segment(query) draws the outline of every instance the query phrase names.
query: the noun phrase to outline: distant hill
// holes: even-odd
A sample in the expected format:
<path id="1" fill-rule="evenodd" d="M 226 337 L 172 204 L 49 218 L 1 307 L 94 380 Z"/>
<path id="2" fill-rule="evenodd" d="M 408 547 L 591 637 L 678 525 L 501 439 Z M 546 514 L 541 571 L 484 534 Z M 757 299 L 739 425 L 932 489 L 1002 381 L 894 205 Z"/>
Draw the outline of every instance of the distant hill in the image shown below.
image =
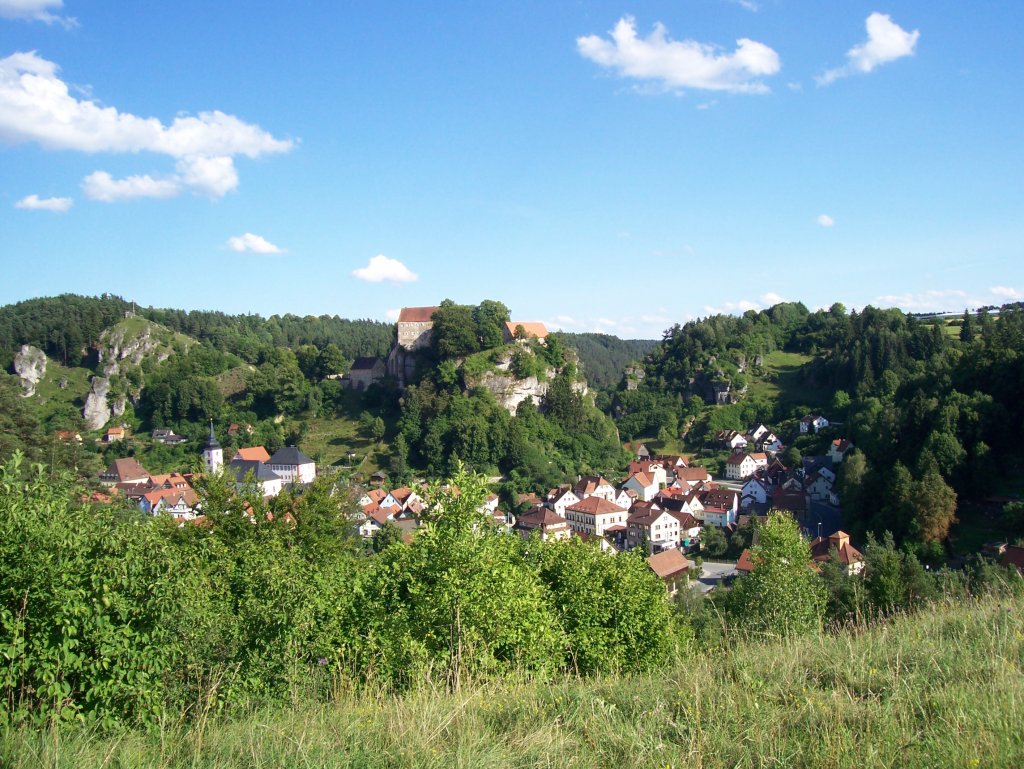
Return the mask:
<path id="1" fill-rule="evenodd" d="M 609 389 L 618 385 L 627 365 L 635 361 L 640 361 L 660 343 L 654 340 L 624 340 L 611 335 L 596 333 L 566 333 L 562 335 L 568 345 L 575 349 L 579 356 L 585 378 L 591 387 L 599 389 Z"/>

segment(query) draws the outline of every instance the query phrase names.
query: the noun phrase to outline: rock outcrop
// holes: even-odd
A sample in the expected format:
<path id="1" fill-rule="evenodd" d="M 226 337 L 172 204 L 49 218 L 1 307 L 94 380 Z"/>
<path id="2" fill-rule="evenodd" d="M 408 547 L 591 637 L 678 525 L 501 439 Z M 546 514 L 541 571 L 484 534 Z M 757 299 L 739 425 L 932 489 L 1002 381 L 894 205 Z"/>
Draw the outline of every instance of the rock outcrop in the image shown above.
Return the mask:
<path id="1" fill-rule="evenodd" d="M 152 324 L 148 323 L 138 333 L 132 333 L 126 326 L 116 326 L 104 332 L 100 337 L 99 362 L 106 377 L 119 373 L 122 362 L 128 362 L 136 366 L 140 365 L 143 359 L 156 351 L 156 362 L 163 362 L 171 355 L 166 342 L 153 333 L 154 329 Z"/>
<path id="2" fill-rule="evenodd" d="M 102 428 L 111 417 L 111 410 L 107 398 L 110 388 L 110 380 L 104 377 L 94 376 L 91 381 L 91 388 L 85 402 L 83 412 L 86 428 L 90 430 L 97 430 Z"/>
<path id="3" fill-rule="evenodd" d="M 24 344 L 14 358 L 14 368 L 16 375 L 20 378 L 23 389 L 23 397 L 28 397 L 35 394 L 36 387 L 46 374 L 47 358 L 43 351 L 33 346 Z"/>

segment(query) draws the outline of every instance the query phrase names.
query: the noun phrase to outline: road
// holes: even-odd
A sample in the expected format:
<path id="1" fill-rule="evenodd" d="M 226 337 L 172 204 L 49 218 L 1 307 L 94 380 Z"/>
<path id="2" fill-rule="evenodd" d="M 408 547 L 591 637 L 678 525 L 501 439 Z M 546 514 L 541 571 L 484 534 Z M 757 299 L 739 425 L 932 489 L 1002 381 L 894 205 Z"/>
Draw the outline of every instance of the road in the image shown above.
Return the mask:
<path id="1" fill-rule="evenodd" d="M 700 589 L 701 592 L 706 594 L 717 586 L 723 578 L 736 574 L 735 563 L 731 562 L 712 562 L 704 561 L 702 569 L 702 575 L 694 585 L 694 588 Z"/>

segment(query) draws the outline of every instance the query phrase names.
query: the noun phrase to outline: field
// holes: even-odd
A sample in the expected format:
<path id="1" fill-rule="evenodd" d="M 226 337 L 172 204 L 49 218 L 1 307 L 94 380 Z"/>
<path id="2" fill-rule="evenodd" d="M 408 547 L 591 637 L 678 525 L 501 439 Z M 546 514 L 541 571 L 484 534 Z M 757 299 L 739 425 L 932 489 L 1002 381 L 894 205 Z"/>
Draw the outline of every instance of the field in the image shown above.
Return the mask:
<path id="1" fill-rule="evenodd" d="M 0 765 L 14 769 L 166 768 L 221 769 L 240 767 L 582 767 L 713 769 L 719 767 L 829 767 L 863 769 L 887 767 L 1015 767 L 1024 763 L 1024 732 L 1019 728 L 1024 712 L 1024 600 L 991 598 L 975 604 L 941 604 L 915 617 L 897 618 L 839 633 L 761 645 L 742 640 L 713 652 L 685 650 L 674 665 L 656 675 L 468 685 L 454 692 L 428 683 L 402 696 L 338 686 L 333 703 L 312 705 L 297 692 L 294 707 L 276 711 L 258 710 L 226 721 L 201 716 L 188 726 L 171 719 L 155 732 L 101 735 L 79 727 L 7 730 L 0 743 Z"/>

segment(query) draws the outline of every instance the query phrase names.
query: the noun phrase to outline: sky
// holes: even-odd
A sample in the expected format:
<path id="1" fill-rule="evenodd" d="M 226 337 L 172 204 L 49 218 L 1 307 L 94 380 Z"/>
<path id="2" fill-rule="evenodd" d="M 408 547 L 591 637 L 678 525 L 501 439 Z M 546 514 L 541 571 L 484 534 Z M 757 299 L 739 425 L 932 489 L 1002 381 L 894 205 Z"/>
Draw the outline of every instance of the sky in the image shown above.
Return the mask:
<path id="1" fill-rule="evenodd" d="M 711 314 L 763 308 L 778 302 L 954 311 L 1024 299 L 1024 45 L 1024 2 L 932 0 L 687 0 L 628 2 L 253 2 L 96 3 L 77 0 L 0 0 L 0 304 L 63 293 L 116 294 L 145 306 L 394 320 L 400 307 L 500 299 L 517 320 L 538 320 L 567 331 L 599 331 L 627 338 L 659 338 L 667 327 Z"/>

